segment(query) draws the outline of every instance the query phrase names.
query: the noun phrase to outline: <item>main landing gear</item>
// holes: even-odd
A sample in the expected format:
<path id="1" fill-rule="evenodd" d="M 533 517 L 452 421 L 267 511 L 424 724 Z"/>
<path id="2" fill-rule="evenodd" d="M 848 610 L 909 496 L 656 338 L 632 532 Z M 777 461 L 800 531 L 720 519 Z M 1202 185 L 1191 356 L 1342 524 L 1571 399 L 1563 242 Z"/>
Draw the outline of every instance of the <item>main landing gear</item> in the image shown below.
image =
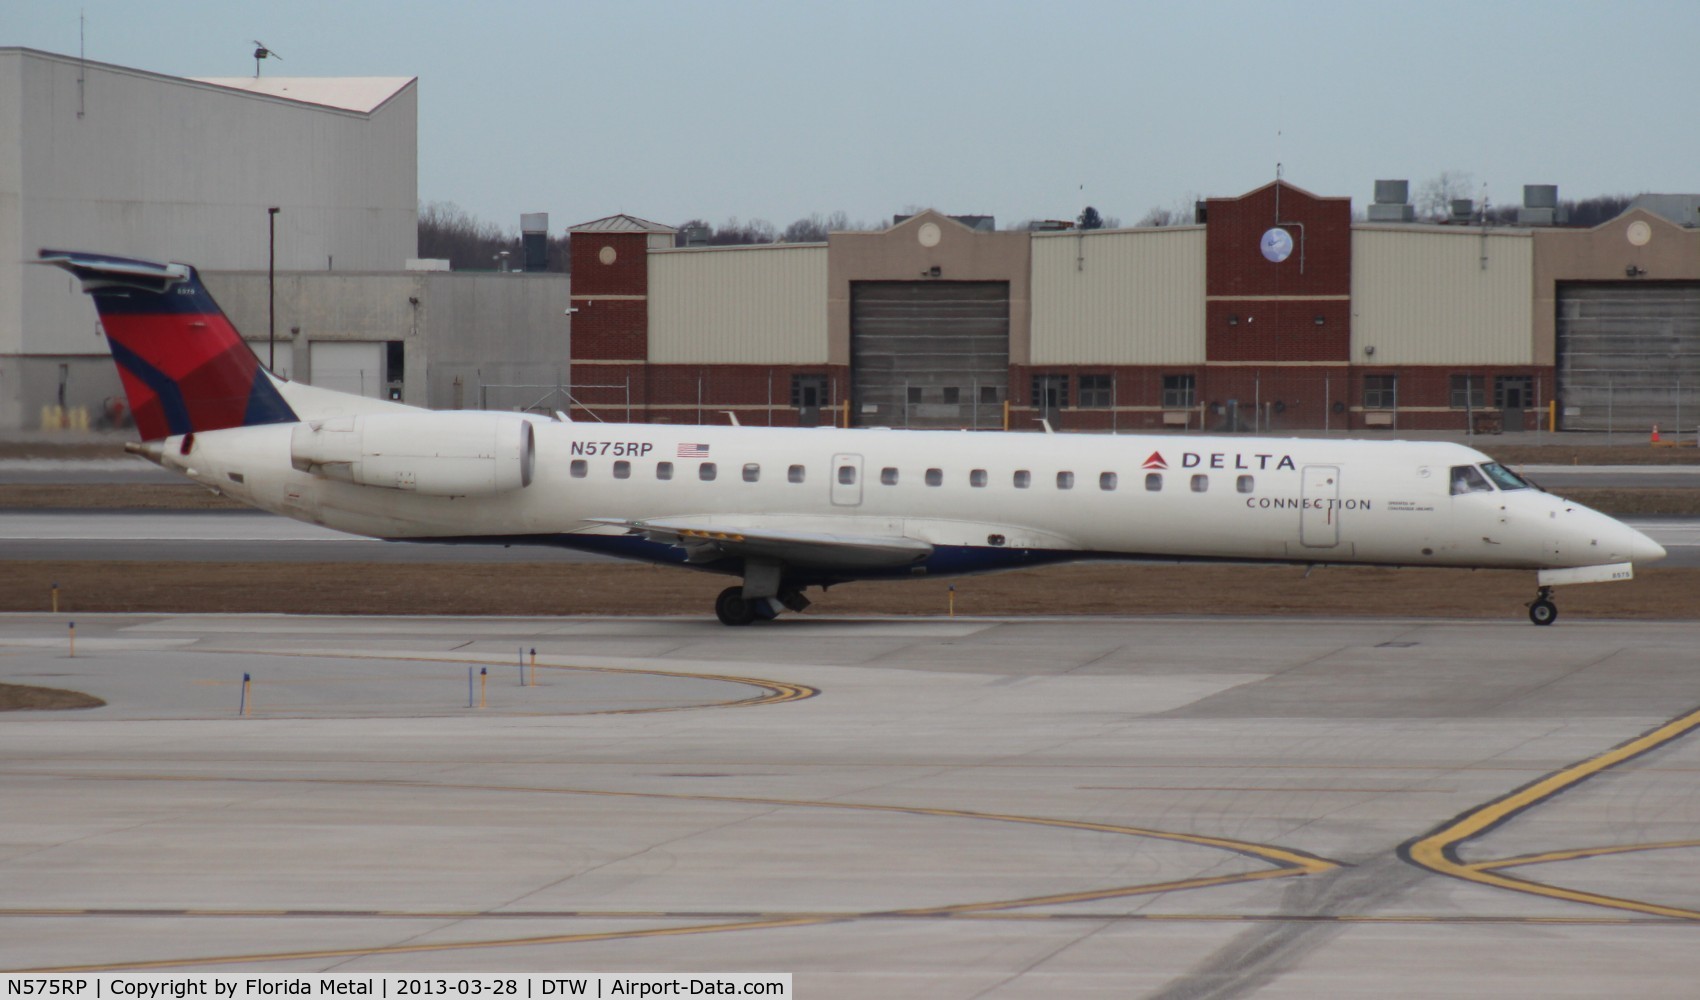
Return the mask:
<path id="1" fill-rule="evenodd" d="M 772 621 L 783 608 L 800 612 L 811 604 L 799 588 L 785 579 L 779 564 L 766 561 L 746 560 L 742 585 L 729 587 L 720 593 L 715 602 L 716 614 L 721 623 L 731 626 L 749 625 L 757 621 Z"/>
<path id="2" fill-rule="evenodd" d="M 1535 625 L 1544 626 L 1552 624 L 1559 615 L 1555 603 L 1551 600 L 1552 586 L 1540 586 L 1538 590 L 1536 599 L 1528 605 L 1530 619 Z"/>

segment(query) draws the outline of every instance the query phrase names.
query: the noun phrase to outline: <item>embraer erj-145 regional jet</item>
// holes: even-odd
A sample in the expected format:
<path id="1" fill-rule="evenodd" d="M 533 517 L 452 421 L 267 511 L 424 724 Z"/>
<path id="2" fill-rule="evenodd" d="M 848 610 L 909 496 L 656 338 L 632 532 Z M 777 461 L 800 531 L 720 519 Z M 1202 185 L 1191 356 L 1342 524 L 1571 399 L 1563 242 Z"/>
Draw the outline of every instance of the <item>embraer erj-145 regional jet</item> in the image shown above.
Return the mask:
<path id="1" fill-rule="evenodd" d="M 1214 436 L 1110 436 L 610 424 L 505 412 L 431 411 L 280 380 L 263 369 L 189 266 L 43 249 L 39 257 L 76 275 L 96 304 L 143 440 L 129 449 L 252 506 L 347 532 L 391 540 L 562 546 L 741 577 L 715 601 L 720 621 L 738 626 L 806 607 L 805 589 L 861 580 L 961 574 L 1092 558 L 1530 569 L 1538 574 L 1529 617 L 1542 626 L 1555 621 L 1554 585 L 1630 579 L 1634 566 L 1663 558 L 1662 546 L 1615 519 L 1537 489 L 1475 449 L 1449 443 Z"/>

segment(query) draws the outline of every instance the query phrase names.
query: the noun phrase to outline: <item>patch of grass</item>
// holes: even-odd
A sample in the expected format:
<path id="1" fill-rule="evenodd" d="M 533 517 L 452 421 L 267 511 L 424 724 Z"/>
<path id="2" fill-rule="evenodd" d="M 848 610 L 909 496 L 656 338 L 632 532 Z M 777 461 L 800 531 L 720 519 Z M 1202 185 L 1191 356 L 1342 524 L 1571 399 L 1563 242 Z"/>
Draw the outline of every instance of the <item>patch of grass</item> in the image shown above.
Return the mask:
<path id="1" fill-rule="evenodd" d="M 97 708 L 107 704 L 102 699 L 80 692 L 26 685 L 0 683 L 0 711 L 46 711 Z"/>

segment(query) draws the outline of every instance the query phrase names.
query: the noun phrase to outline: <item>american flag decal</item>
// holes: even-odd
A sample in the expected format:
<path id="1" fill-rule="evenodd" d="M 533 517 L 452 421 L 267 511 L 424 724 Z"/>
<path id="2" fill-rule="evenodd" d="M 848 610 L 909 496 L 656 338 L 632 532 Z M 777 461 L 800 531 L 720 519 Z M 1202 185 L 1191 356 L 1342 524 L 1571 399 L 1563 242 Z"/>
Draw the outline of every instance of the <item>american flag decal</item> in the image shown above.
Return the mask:
<path id="1" fill-rule="evenodd" d="M 677 458 L 705 458 L 709 456 L 710 445 L 701 443 L 683 443 L 678 445 Z"/>

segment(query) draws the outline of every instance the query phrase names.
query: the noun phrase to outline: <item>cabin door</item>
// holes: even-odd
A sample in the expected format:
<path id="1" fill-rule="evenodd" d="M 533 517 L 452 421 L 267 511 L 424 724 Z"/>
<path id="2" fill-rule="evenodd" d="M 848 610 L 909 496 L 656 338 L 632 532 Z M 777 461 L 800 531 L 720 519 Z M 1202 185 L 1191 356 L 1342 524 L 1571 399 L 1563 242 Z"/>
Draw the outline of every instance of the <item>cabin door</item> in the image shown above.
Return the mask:
<path id="1" fill-rule="evenodd" d="M 838 454 L 833 456 L 831 472 L 831 503 L 836 506 L 859 506 L 862 498 L 862 456 L 858 454 Z"/>
<path id="2" fill-rule="evenodd" d="M 1308 548 L 1330 548 L 1339 544 L 1339 499 L 1340 495 L 1339 466 L 1303 466 L 1302 472 L 1301 544 Z"/>

